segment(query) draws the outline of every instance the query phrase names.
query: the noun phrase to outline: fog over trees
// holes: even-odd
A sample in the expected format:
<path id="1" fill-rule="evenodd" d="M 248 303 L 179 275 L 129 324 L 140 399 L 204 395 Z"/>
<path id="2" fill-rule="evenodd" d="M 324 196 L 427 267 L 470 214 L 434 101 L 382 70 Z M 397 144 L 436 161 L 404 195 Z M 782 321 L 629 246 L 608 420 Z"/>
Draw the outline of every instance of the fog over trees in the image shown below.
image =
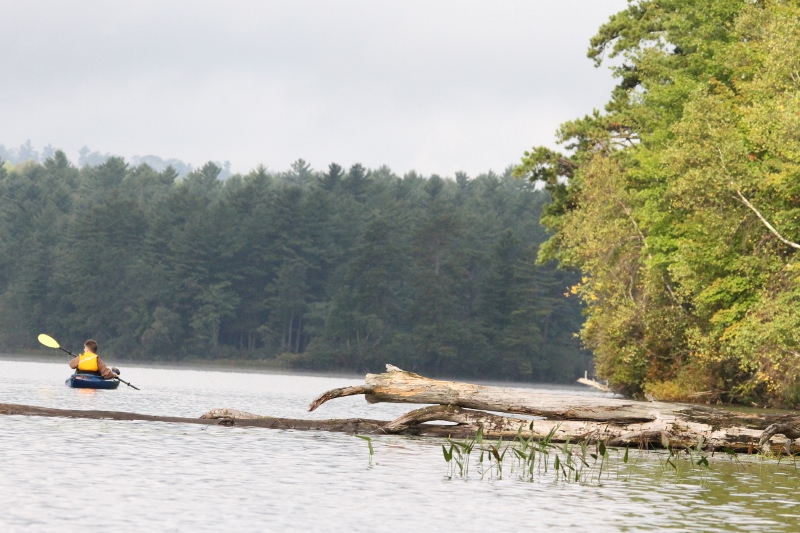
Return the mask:
<path id="1" fill-rule="evenodd" d="M 10 147 L 0 144 L 0 158 L 6 162 L 16 164 L 32 161 L 44 163 L 48 159 L 53 157 L 56 151 L 52 145 L 48 144 L 39 151 L 32 145 L 32 141 L 28 140 L 17 148 Z M 142 164 L 146 164 L 156 171 L 163 171 L 170 167 L 181 177 L 188 175 L 193 169 L 193 165 L 175 158 L 164 158 L 154 155 L 132 156 L 128 162 L 134 166 Z M 77 167 L 101 165 L 115 155 L 92 150 L 85 144 L 78 152 Z M 220 178 L 224 179 L 232 175 L 230 161 L 218 162 L 214 163 L 221 167 Z"/>

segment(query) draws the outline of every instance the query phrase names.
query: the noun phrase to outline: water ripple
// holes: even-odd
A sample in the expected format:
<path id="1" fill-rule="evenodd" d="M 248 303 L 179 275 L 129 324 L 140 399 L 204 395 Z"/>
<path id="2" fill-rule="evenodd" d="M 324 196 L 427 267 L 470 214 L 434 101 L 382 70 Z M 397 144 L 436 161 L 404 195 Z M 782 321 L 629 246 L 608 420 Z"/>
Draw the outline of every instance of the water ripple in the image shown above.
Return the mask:
<path id="1" fill-rule="evenodd" d="M 796 531 L 800 506 L 799 474 L 791 462 L 732 461 L 717 456 L 709 472 L 679 460 L 679 473 L 664 468 L 658 454 L 632 454 L 633 461 L 625 466 L 618 459 L 601 485 L 564 483 L 548 475 L 530 483 L 509 472 L 504 479 L 481 478 L 477 473 L 466 479 L 448 479 L 439 443 L 430 440 L 387 436 L 375 438 L 374 464 L 369 467 L 366 442 L 343 434 L 155 423 L 6 416 L 0 418 L 0 492 L 3 504 L 0 527 L 4 531 L 77 531 L 115 529 L 174 531 L 341 531 L 399 532 L 429 530 L 460 531 L 543 529 L 583 531 Z M 141 392 L 125 389 L 88 393 L 63 387 L 67 372 L 62 365 L 0 361 L 0 402 L 65 408 L 123 410 L 160 415 L 196 416 L 215 407 L 231 407 L 274 416 L 332 418 L 355 417 L 389 419 L 405 412 L 409 406 L 387 404 L 367 405 L 362 398 L 338 399 L 309 414 L 304 410 L 312 398 L 328 388 L 359 383 L 357 379 L 136 368 L 126 368 L 127 378 L 142 388 Z"/>

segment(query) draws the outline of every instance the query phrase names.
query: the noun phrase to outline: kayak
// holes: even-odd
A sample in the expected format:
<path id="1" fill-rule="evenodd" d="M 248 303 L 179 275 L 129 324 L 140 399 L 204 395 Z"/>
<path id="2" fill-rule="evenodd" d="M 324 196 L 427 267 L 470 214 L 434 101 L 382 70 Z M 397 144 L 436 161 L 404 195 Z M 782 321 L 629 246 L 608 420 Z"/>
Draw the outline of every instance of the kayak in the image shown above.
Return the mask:
<path id="1" fill-rule="evenodd" d="M 64 382 L 68 387 L 75 388 L 104 389 L 116 389 L 119 385 L 119 381 L 115 379 L 104 379 L 98 375 L 86 374 L 73 374 Z"/>

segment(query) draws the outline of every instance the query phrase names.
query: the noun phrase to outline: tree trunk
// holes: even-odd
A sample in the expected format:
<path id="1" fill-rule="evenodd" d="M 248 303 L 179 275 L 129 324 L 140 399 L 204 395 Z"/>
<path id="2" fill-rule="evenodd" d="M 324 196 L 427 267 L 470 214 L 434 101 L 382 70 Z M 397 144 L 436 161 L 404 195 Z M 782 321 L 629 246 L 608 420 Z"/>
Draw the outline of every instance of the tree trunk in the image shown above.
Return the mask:
<path id="1" fill-rule="evenodd" d="M 211 341 L 212 347 L 216 348 L 218 344 L 219 330 L 220 320 L 216 319 L 212 322 L 211 331 L 211 335 L 212 339 Z"/>
<path id="2" fill-rule="evenodd" d="M 282 351 L 291 352 L 292 340 L 292 336 L 294 320 L 294 315 L 290 313 L 290 319 L 288 325 L 288 330 L 285 337 L 286 341 L 282 345 Z"/>
<path id="3" fill-rule="evenodd" d="M 295 353 L 300 353 L 300 347 L 303 322 L 303 314 L 301 311 L 298 318 L 298 325 L 296 333 Z"/>

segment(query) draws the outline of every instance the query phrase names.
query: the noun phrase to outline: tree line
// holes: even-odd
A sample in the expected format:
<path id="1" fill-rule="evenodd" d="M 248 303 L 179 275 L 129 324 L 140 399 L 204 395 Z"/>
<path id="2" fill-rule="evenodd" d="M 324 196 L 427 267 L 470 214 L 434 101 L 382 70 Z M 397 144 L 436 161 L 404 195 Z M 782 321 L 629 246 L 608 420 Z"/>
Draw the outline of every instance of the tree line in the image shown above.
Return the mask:
<path id="1" fill-rule="evenodd" d="M 581 338 L 594 353 L 598 370 L 618 391 L 670 400 L 718 400 L 778 406 L 800 406 L 800 269 L 797 264 L 800 233 L 800 4 L 795 0 L 637 0 L 604 24 L 591 42 L 589 56 L 599 65 L 606 55 L 619 58 L 613 69 L 619 81 L 604 111 L 562 124 L 557 134 L 565 152 L 539 147 L 527 152 L 516 174 L 546 184 L 555 202 L 546 207 L 542 222 L 555 233 L 542 247 L 541 259 L 558 259 L 563 265 L 581 269 L 585 277 L 571 289 L 587 305 L 587 317 Z"/>
<path id="2" fill-rule="evenodd" d="M 6 350 L 33 347 L 38 333 L 45 332 L 74 347 L 90 336 L 98 340 L 102 353 L 138 360 L 182 360 L 202 358 L 267 361 L 288 367 L 323 370 L 380 371 L 386 362 L 424 374 L 536 381 L 574 381 L 590 364 L 575 335 L 582 321 L 579 299 L 564 297 L 576 274 L 554 268 L 554 263 L 536 264 L 536 253 L 547 235 L 538 220 L 550 195 L 507 172 L 470 177 L 460 172 L 452 179 L 408 173 L 400 178 L 385 167 L 370 170 L 357 163 L 348 169 L 332 163 L 326 171 L 314 171 L 301 159 L 285 172 L 269 172 L 262 167 L 221 180 L 221 168 L 211 162 L 181 178 L 171 166 L 159 171 L 146 164 L 131 165 L 115 156 L 96 166 L 74 167 L 60 150 L 43 161 L 0 166 L 0 342 Z"/>

